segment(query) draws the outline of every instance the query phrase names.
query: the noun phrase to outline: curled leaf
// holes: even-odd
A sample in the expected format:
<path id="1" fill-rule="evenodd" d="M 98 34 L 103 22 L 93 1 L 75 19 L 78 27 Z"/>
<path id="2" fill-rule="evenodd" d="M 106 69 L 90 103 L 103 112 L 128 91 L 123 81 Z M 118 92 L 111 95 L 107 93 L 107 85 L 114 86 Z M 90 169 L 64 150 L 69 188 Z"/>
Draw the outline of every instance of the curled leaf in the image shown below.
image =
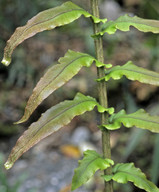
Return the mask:
<path id="1" fill-rule="evenodd" d="M 65 56 L 59 59 L 59 64 L 51 66 L 45 74 L 40 80 L 34 89 L 32 94 L 29 99 L 26 106 L 24 115 L 23 116 L 16 124 L 21 123 L 26 121 L 41 102 L 57 89 L 63 85 L 75 76 L 83 66 L 90 67 L 94 60 L 95 61 L 97 60 L 96 59 L 88 54 L 77 52 L 70 50 L 65 54 Z"/>
<path id="2" fill-rule="evenodd" d="M 141 67 L 139 67 L 135 65 L 130 61 L 125 64 L 126 65 L 121 66 L 117 66 L 113 67 L 110 69 L 106 71 L 106 76 L 100 79 L 97 80 L 99 81 L 105 79 L 107 81 L 111 78 L 117 80 L 117 79 L 121 79 L 124 74 L 128 79 L 132 80 L 136 80 L 142 83 L 145 83 L 159 86 L 159 73 L 148 70 Z"/>
<path id="3" fill-rule="evenodd" d="M 43 11 L 39 13 L 31 19 L 28 21 L 26 25 L 22 27 L 18 27 L 11 37 L 7 42 L 7 44 L 4 51 L 4 56 L 2 62 L 4 65 L 8 66 L 11 62 L 11 56 L 14 49 L 21 43 L 25 40 L 33 36 L 38 33 L 46 30 L 50 30 L 60 26 L 68 24 L 79 18 L 82 14 L 86 17 L 92 17 L 95 23 L 104 22 L 106 22 L 106 19 L 100 19 L 93 16 L 89 13 L 80 7 L 70 1 L 68 1 L 60 6 Z"/>
<path id="4" fill-rule="evenodd" d="M 90 97 L 91 96 L 86 96 L 80 93 L 79 93 L 75 96 L 74 100 L 68 100 L 60 103 L 54 106 L 48 110 L 40 117 L 38 121 L 32 124 L 31 125 L 23 134 L 18 140 L 15 146 L 12 150 L 10 155 L 6 163 L 5 164 L 6 169 L 7 169 L 11 168 L 16 160 L 25 152 L 41 140 L 58 130 L 65 125 L 67 125 L 75 116 L 80 115 L 86 112 L 87 111 L 92 111 L 95 106 L 99 105 L 94 98 Z"/>
<path id="5" fill-rule="evenodd" d="M 132 17 L 126 14 L 127 15 L 120 16 L 117 20 L 113 21 L 110 21 L 105 24 L 104 24 L 103 28 L 105 28 L 100 32 L 94 35 L 104 35 L 104 33 L 113 34 L 118 30 L 116 29 L 123 31 L 128 31 L 130 30 L 130 26 L 132 26 L 139 30 L 139 31 L 146 32 L 159 33 L 159 21 L 146 19 L 140 18 L 136 16 Z"/>
<path id="6" fill-rule="evenodd" d="M 119 128 L 121 127 L 121 124 L 128 128 L 135 126 L 139 128 L 146 129 L 152 132 L 159 133 L 159 117 L 157 116 L 151 116 L 142 109 L 140 109 L 134 113 L 128 114 L 126 114 L 125 110 L 121 110 L 121 111 L 110 116 L 109 120 L 109 124 L 103 126 L 110 130 L 120 129 Z"/>
<path id="7" fill-rule="evenodd" d="M 83 159 L 79 161 L 79 167 L 76 169 L 75 170 L 74 175 L 72 181 L 72 190 L 74 190 L 76 189 L 87 182 L 94 174 L 98 169 L 102 170 L 106 169 L 115 163 L 113 161 L 109 159 L 105 159 L 100 155 L 96 152 L 92 150 L 88 150 L 84 152 L 84 157 Z"/>
<path id="8" fill-rule="evenodd" d="M 131 182 L 133 182 L 135 186 L 148 192 L 159 192 L 159 188 L 156 187 L 151 181 L 147 180 L 146 176 L 145 175 L 140 169 L 135 167 L 133 163 L 128 163 L 122 164 L 124 163 L 118 163 L 120 164 L 116 164 L 113 168 L 113 175 L 109 176 L 103 176 L 103 178 L 107 181 L 111 180 L 111 179 L 119 183 L 123 183 L 124 184 L 130 181 Z"/>

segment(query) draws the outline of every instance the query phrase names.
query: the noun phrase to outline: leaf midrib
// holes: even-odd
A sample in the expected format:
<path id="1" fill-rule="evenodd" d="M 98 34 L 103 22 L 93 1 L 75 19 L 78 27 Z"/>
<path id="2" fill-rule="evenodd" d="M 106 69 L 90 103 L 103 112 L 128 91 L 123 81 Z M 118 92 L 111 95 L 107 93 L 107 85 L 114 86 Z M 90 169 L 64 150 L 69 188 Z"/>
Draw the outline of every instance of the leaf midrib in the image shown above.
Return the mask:
<path id="1" fill-rule="evenodd" d="M 48 21 L 54 19 L 59 16 L 63 14 L 68 13 L 74 11 L 81 11 L 79 10 L 83 11 L 84 10 L 80 8 L 78 9 L 69 9 L 71 10 L 60 12 L 62 13 L 57 14 L 50 18 L 36 23 L 33 23 L 30 27 L 29 25 L 27 29 L 26 27 L 22 33 L 27 31 L 28 30 L 32 27 L 36 25 L 39 25 L 40 24 Z"/>
<path id="2" fill-rule="evenodd" d="M 78 105 L 82 104 L 80 103 L 89 102 L 93 100 L 84 100 L 86 101 L 82 101 L 75 104 L 71 106 L 70 106 L 67 108 L 63 110 L 56 115 L 43 125 L 39 127 L 37 131 L 36 131 L 30 140 L 27 140 L 26 143 L 22 146 L 15 152 L 13 157 L 11 158 L 14 158 L 18 152 L 22 149 L 23 149 L 23 148 L 26 144 L 27 143 L 31 141 L 31 139 L 33 139 L 34 136 L 39 132 L 41 128 L 45 126 L 53 120 L 59 116 L 63 113 Z M 11 161 L 12 163 L 12 160 Z"/>
<path id="3" fill-rule="evenodd" d="M 59 77 L 63 71 L 70 65 L 77 60 L 84 57 L 89 57 L 85 55 L 81 56 L 80 56 L 76 58 L 70 62 L 65 65 L 67 66 L 64 66 L 61 70 L 60 72 L 59 70 L 59 72 L 54 78 L 49 81 L 47 86 L 43 88 L 39 94 L 46 88 L 48 87 L 50 83 L 56 79 L 57 79 L 58 75 Z M 66 63 L 61 63 L 63 64 L 58 64 L 56 65 L 61 65 Z M 82 65 L 82 64 L 81 63 L 81 65 Z"/>
<path id="4" fill-rule="evenodd" d="M 110 72 L 110 73 L 114 71 L 121 71 L 119 70 L 124 71 L 122 70 L 126 71 L 135 72 L 141 74 L 150 76 L 155 78 L 159 78 L 159 76 L 155 75 L 154 76 L 150 74 L 149 75 L 147 71 L 147 73 L 145 72 L 140 72 L 135 70 L 127 69 L 121 68 L 123 69 L 118 68 L 120 69 L 115 69 L 111 71 Z M 154 73 L 156 72 L 151 71 Z M 107 76 L 109 74 L 108 72 Z M 121 65 L 121 67 L 122 67 L 122 66 Z M 125 75 L 125 74 L 124 73 L 124 75 Z"/>
<path id="5" fill-rule="evenodd" d="M 87 164 L 87 165 L 83 167 L 82 172 L 80 171 L 79 177 L 81 177 L 83 174 L 83 169 L 86 171 L 89 166 L 95 161 L 99 158 L 101 159 L 101 157 L 100 156 L 96 156 L 95 158 L 88 163 Z M 100 168 L 99 167 L 99 169 L 100 169 Z M 96 170 L 95 169 L 95 171 L 96 171 Z"/>
<path id="6" fill-rule="evenodd" d="M 51 82 L 56 80 L 67 67 L 77 60 L 81 58 L 88 57 L 87 55 L 82 55 L 84 56 L 80 56 L 76 58 L 67 64 L 66 65 L 65 67 L 60 70 L 62 71 L 58 71 L 60 72 L 52 79 L 51 79 L 45 87 L 42 88 L 44 89 L 41 89 L 40 93 L 39 91 L 37 97 L 33 99 L 35 100 L 33 102 L 37 100 L 40 101 L 41 104 L 41 101 L 37 99 L 41 96 L 41 93 L 50 86 Z M 54 92 L 55 91 L 57 87 L 55 88 L 54 88 L 52 92 Z M 29 114 L 31 114 L 30 111 L 31 110 L 28 110 Z M 64 64 L 63 62 L 61 65 Z M 58 65 L 60 65 L 59 63 Z"/>
<path id="7" fill-rule="evenodd" d="M 126 115 L 128 116 L 121 116 L 118 118 L 113 118 L 115 119 L 126 118 L 127 119 L 128 118 L 140 120 L 143 121 L 141 120 L 148 122 L 156 124 L 159 124 L 159 122 L 155 121 L 151 121 L 143 118 L 139 118 L 132 116 Z"/>
<path id="8" fill-rule="evenodd" d="M 111 23 L 106 27 L 104 31 L 106 31 L 106 28 L 107 30 L 110 26 L 114 26 L 117 30 L 118 29 L 117 26 L 117 24 L 124 23 L 132 23 L 130 24 L 128 25 L 131 26 L 132 26 L 136 28 L 138 27 L 134 26 L 134 24 L 139 24 L 154 28 L 159 28 L 159 26 L 153 26 L 149 24 L 143 23 L 136 21 L 135 22 L 131 21 L 113 21 L 113 23 Z"/>

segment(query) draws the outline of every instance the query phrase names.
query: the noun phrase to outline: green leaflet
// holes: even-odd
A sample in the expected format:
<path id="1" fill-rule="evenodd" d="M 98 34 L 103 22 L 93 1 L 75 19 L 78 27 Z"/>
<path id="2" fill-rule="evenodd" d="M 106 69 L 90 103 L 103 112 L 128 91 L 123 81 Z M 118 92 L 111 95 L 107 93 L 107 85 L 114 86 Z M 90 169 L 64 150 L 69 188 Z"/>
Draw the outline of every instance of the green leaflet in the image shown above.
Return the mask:
<path id="1" fill-rule="evenodd" d="M 92 150 L 88 150 L 84 152 L 84 157 L 83 159 L 79 161 L 79 166 L 75 171 L 72 181 L 72 190 L 74 190 L 76 189 L 87 182 L 94 174 L 98 169 L 102 170 L 106 169 L 115 163 L 113 161 L 109 159 L 105 159 L 102 157 L 96 152 Z"/>
<path id="2" fill-rule="evenodd" d="M 121 78 L 124 74 L 128 79 L 133 80 L 137 80 L 143 83 L 145 83 L 159 86 L 159 73 L 154 72 L 135 65 L 130 61 L 125 64 L 126 65 L 121 66 L 117 66 L 113 67 L 110 69 L 106 71 L 106 76 L 100 79 L 97 80 L 99 81 L 105 79 L 107 81 L 111 78 L 117 80 L 117 79 L 121 79 Z"/>
<path id="3" fill-rule="evenodd" d="M 130 26 L 132 26 L 139 30 L 140 31 L 144 32 L 148 32 L 159 33 L 159 21 L 153 20 L 143 19 L 136 16 L 132 17 L 131 17 L 127 14 L 120 17 L 116 20 L 114 21 L 110 21 L 103 25 L 104 30 L 94 35 L 104 35 L 104 33 L 113 34 L 118 30 L 116 29 L 123 31 L 129 31 Z"/>
<path id="4" fill-rule="evenodd" d="M 43 114 L 42 115 L 38 121 L 32 124 L 31 125 L 23 134 L 18 140 L 15 146 L 12 150 L 7 162 L 5 164 L 6 169 L 7 169 L 11 168 L 16 160 L 25 152 L 41 140 L 46 137 L 58 130 L 63 126 L 68 124 L 75 116 L 80 115 L 86 112 L 87 111 L 91 111 L 96 106 L 97 106 L 99 111 L 103 112 L 108 110 L 109 109 L 105 109 L 97 103 L 95 99 L 89 96 L 84 96 L 83 94 L 79 93 L 75 96 L 74 100 L 66 101 L 60 103 L 54 106 L 48 110 Z"/>
<path id="5" fill-rule="evenodd" d="M 135 186 L 148 192 L 159 192 L 159 190 L 153 183 L 148 180 L 147 179 L 145 175 L 140 169 L 135 167 L 133 163 L 128 163 L 122 164 L 124 163 L 118 163 L 120 164 L 116 164 L 113 168 L 113 175 L 109 176 L 110 175 L 103 176 L 106 181 L 110 181 L 111 179 L 119 183 L 124 183 L 122 184 L 129 182 L 127 181 L 133 182 Z"/>
<path id="6" fill-rule="evenodd" d="M 142 109 L 140 109 L 134 113 L 128 114 L 126 114 L 125 110 L 121 110 L 121 111 L 115 114 L 115 112 L 109 119 L 109 124 L 103 126 L 110 130 L 120 129 L 119 128 L 121 127 L 121 123 L 127 128 L 135 126 L 139 128 L 150 130 L 152 132 L 159 133 L 159 117 L 157 116 L 151 116 Z"/>
<path id="7" fill-rule="evenodd" d="M 8 41 L 4 52 L 4 56 L 2 62 L 2 63 L 7 66 L 11 63 L 11 56 L 14 49 L 21 43 L 26 39 L 30 38 L 36 34 L 45 30 L 50 30 L 55 28 L 56 27 L 68 24 L 79 18 L 82 14 L 86 17 L 91 17 L 94 21 L 96 23 L 102 22 L 106 22 L 106 19 L 100 19 L 93 16 L 83 9 L 70 1 L 68 1 L 60 6 L 46 10 L 42 12 L 41 12 L 28 21 L 26 25 L 22 27 L 18 27 L 14 33 Z"/>
<path id="8" fill-rule="evenodd" d="M 87 54 L 73 51 L 69 50 L 65 55 L 65 56 L 59 59 L 60 64 L 54 65 L 48 69 L 48 70 L 45 74 L 40 80 L 34 89 L 32 94 L 29 99 L 26 106 L 24 115 L 23 116 L 16 124 L 21 123 L 26 121 L 41 102 L 57 89 L 63 85 L 79 72 L 79 71 L 83 66 L 90 67 L 93 62 L 94 61 L 98 63 L 98 66 L 100 62 L 98 61 L 93 57 Z M 102 65 L 101 63 L 100 66 Z"/>

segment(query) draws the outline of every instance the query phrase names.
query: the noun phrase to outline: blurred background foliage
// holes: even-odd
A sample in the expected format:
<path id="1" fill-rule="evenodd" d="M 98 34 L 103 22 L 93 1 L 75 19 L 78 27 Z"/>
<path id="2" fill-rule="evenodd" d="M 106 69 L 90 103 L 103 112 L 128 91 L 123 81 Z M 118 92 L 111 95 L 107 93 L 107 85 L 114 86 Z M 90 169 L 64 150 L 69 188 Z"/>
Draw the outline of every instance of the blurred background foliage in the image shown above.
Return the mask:
<path id="1" fill-rule="evenodd" d="M 7 68 L 0 64 L 0 120 L 0 152 L 5 155 L 8 154 L 19 134 L 23 132 L 31 122 L 35 121 L 47 108 L 65 99 L 72 99 L 77 91 L 97 97 L 97 91 L 95 79 L 96 77 L 96 69 L 93 65 L 90 69 L 82 69 L 78 75 L 52 95 L 40 105 L 28 122 L 23 125 L 16 126 L 12 123 L 16 121 L 23 115 L 24 108 L 33 88 L 44 72 L 51 63 L 57 63 L 58 58 L 64 55 L 68 49 L 84 52 L 94 55 L 93 39 L 89 36 L 93 33 L 91 21 L 82 18 L 62 28 L 58 28 L 52 31 L 46 31 L 31 38 L 26 41 L 15 50 L 13 56 L 13 63 Z M 159 36 L 150 33 L 144 34 L 133 29 L 128 33 L 119 32 L 112 36 L 104 35 L 104 42 L 105 63 L 119 64 L 121 65 L 131 60 L 138 65 L 159 72 Z M 112 133 L 112 140 L 113 158 L 116 162 L 123 161 L 134 161 L 137 166 L 141 167 L 152 181 L 159 185 L 159 136 L 151 133 L 147 131 L 143 131 L 135 128 L 127 130 L 123 128 L 117 132 Z M 144 85 L 138 82 L 131 82 L 123 78 L 121 81 L 109 81 L 108 88 L 109 105 L 114 107 L 118 110 L 122 108 L 126 108 L 127 112 L 133 112 L 139 108 L 144 108 L 154 115 L 159 115 L 159 90 L 156 86 Z M 24 25 L 29 19 L 40 11 L 59 5 L 66 0 L 60 0 L 56 1 L 52 0 L 45 1 L 37 0 L 0 0 L 0 61 L 3 56 L 3 52 L 6 42 L 14 31 L 16 27 Z M 159 19 L 159 0 L 101 0 L 101 16 L 109 19 L 115 19 L 122 14 L 127 13 L 141 17 L 151 19 Z M 85 125 L 90 131 L 92 135 L 99 131 L 95 126 L 99 119 L 95 117 L 95 113 L 90 113 L 74 119 L 70 129 L 71 135 L 79 125 Z M 73 2 L 89 10 L 89 0 L 73 0 Z M 131 185 L 121 186 L 115 186 L 117 191 L 136 191 Z M 96 139 L 94 145 L 100 143 L 100 139 Z M 1 181 L 0 185 L 9 185 Z"/>

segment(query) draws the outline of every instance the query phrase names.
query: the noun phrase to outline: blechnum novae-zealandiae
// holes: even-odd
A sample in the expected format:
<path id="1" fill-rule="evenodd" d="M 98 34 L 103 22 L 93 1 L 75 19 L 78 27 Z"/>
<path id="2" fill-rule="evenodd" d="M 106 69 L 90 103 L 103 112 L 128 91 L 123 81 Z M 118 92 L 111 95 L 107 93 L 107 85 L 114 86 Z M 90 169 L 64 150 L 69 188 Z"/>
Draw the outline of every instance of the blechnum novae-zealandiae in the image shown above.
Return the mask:
<path id="1" fill-rule="evenodd" d="M 98 0 L 90 0 L 92 12 L 91 14 L 77 5 L 69 1 L 60 6 L 43 11 L 38 14 L 27 22 L 25 26 L 17 28 L 14 33 L 8 41 L 4 52 L 4 56 L 2 63 L 7 66 L 11 63 L 11 56 L 14 49 L 26 39 L 36 34 L 45 30 L 51 30 L 57 27 L 65 25 L 70 23 L 82 16 L 89 18 L 93 21 L 94 34 L 92 40 L 95 44 L 96 58 L 86 53 L 76 52 L 72 50 L 68 50 L 64 56 L 58 60 L 58 64 L 52 65 L 36 85 L 27 103 L 23 117 L 17 123 L 21 123 L 26 121 L 41 102 L 56 90 L 70 80 L 76 75 L 83 66 L 89 67 L 93 64 L 97 66 L 99 104 L 93 97 L 77 93 L 73 100 L 66 100 L 52 107 L 41 116 L 38 121 L 33 123 L 23 134 L 18 140 L 14 148 L 13 148 L 5 165 L 6 169 L 11 168 L 16 160 L 25 152 L 41 140 L 59 129 L 70 122 L 76 116 L 92 110 L 96 106 L 98 111 L 101 115 L 101 121 L 99 127 L 102 133 L 102 138 L 103 156 L 92 150 L 85 151 L 83 159 L 79 162 L 79 166 L 75 171 L 72 182 L 72 190 L 74 190 L 88 181 L 94 174 L 98 170 L 104 170 L 104 174 L 101 176 L 105 182 L 105 186 L 104 191 L 109 192 L 113 191 L 112 181 L 123 183 L 131 182 L 136 186 L 148 192 L 159 192 L 159 189 L 152 182 L 148 181 L 145 175 L 140 169 L 135 167 L 133 163 L 119 163 L 115 164 L 111 159 L 110 136 L 110 130 L 115 130 L 120 128 L 122 124 L 128 128 L 135 126 L 142 129 L 147 129 L 152 132 L 159 133 L 159 117 L 150 115 L 142 109 L 139 110 L 134 113 L 128 114 L 123 109 L 116 114 L 114 108 L 108 108 L 106 82 L 111 78 L 115 80 L 125 76 L 130 80 L 134 81 L 136 80 L 140 82 L 159 86 L 159 74 L 137 66 L 131 60 L 122 66 L 117 65 L 114 67 L 110 64 L 104 64 L 102 37 L 104 34 L 111 35 L 117 32 L 117 30 L 123 31 L 129 31 L 131 26 L 143 32 L 159 33 L 159 22 L 154 20 L 143 19 L 136 16 L 132 17 L 126 15 L 120 16 L 117 20 L 107 22 L 107 19 L 100 19 L 98 5 Z"/>

